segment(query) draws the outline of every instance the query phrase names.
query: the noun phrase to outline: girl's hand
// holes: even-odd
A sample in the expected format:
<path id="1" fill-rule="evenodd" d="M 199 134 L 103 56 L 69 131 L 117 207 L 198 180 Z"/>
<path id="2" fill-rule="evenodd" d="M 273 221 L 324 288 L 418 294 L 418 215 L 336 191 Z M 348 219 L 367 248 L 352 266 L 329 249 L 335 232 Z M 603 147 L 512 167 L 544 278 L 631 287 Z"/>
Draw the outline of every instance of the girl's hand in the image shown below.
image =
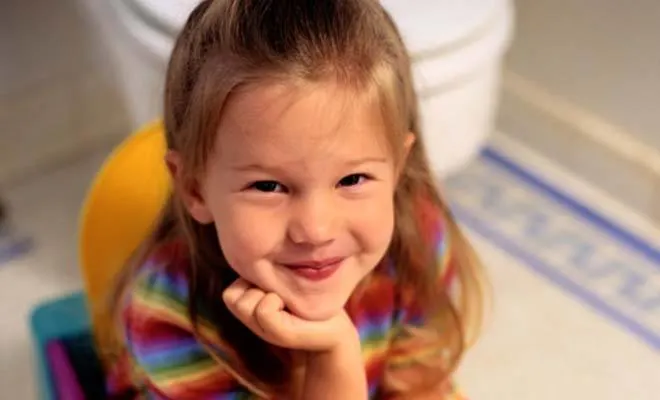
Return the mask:
<path id="1" fill-rule="evenodd" d="M 351 339 L 359 340 L 357 331 L 345 311 L 328 320 L 322 321 L 310 321 L 299 318 L 284 310 L 285 305 L 281 298 L 275 293 L 266 293 L 240 277 L 224 291 L 222 297 L 229 310 L 244 324 L 256 334 L 266 341 L 274 345 L 290 349 L 309 351 L 327 351 L 335 349 L 339 344 Z"/>
<path id="2" fill-rule="evenodd" d="M 341 398 L 349 400 L 357 399 L 362 400 L 367 398 L 367 381 L 361 357 L 359 335 L 345 311 L 326 321 L 312 321 L 304 320 L 284 310 L 285 306 L 281 298 L 275 293 L 267 293 L 244 280 L 239 278 L 223 292 L 223 299 L 230 311 L 253 332 L 269 343 L 292 350 L 299 350 L 304 359 L 300 360 L 304 375 L 297 384 L 292 385 L 289 398 L 328 400 Z"/>

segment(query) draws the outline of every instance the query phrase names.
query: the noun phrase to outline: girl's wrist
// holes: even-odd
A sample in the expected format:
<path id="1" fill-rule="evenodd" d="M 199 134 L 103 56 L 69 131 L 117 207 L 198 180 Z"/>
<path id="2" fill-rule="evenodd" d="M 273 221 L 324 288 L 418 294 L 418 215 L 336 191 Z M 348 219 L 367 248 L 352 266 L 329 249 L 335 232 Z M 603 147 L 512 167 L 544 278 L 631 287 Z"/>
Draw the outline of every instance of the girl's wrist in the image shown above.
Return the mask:
<path id="1" fill-rule="evenodd" d="M 340 338 L 334 347 L 321 351 L 313 351 L 308 353 L 308 363 L 313 364 L 318 364 L 322 366 L 337 363 L 343 365 L 352 360 L 361 359 L 361 350 L 359 336 L 356 332 L 350 332 Z"/>
<path id="2" fill-rule="evenodd" d="M 307 364 L 306 379 L 311 379 L 317 383 L 307 382 L 309 387 L 325 387 L 322 394 L 315 390 L 311 391 L 316 395 L 309 398 L 310 392 L 306 398 L 323 399 L 334 399 L 338 398 L 366 400 L 367 392 L 367 381 L 360 346 L 359 337 L 356 333 L 348 335 L 335 346 L 327 350 L 315 352 L 309 352 L 307 356 Z"/>

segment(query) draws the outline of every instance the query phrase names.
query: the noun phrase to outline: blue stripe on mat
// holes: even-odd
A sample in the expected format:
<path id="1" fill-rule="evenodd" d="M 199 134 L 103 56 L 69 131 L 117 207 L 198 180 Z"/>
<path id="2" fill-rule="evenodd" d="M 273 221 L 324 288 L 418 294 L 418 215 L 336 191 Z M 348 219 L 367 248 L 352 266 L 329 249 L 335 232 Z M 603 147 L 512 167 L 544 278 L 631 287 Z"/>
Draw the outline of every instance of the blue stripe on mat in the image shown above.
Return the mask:
<path id="1" fill-rule="evenodd" d="M 563 289 L 580 299 L 604 316 L 613 320 L 650 345 L 656 350 L 660 352 L 660 337 L 653 332 L 609 305 L 581 285 L 574 282 L 557 272 L 555 268 L 549 265 L 495 231 L 470 214 L 470 212 L 454 204 L 452 208 L 462 223 L 510 254 L 519 259 L 529 267 Z"/>
<path id="2" fill-rule="evenodd" d="M 588 221 L 601 230 L 608 233 L 622 243 L 623 243 L 642 254 L 653 263 L 660 270 L 660 250 L 632 233 L 619 226 L 575 199 L 563 193 L 558 189 L 545 182 L 540 178 L 516 163 L 502 153 L 492 148 L 486 148 L 482 154 L 485 159 L 501 167 L 514 175 L 518 178 L 548 197 L 565 206 Z"/>
<path id="3" fill-rule="evenodd" d="M 34 243 L 32 239 L 24 237 L 16 238 L 4 238 L 0 237 L 0 260 L 0 268 L 8 264 L 12 261 L 31 252 L 34 246 Z"/>
<path id="4" fill-rule="evenodd" d="M 614 321 L 628 331 L 641 339 L 655 350 L 660 352 L 660 334 L 622 312 L 585 286 L 567 277 L 555 268 L 498 231 L 459 204 L 451 204 L 461 222 L 514 257 L 519 259 L 528 267 L 577 298 L 600 314 Z M 613 239 L 648 259 L 656 269 L 660 269 L 660 250 L 651 244 L 553 186 L 497 150 L 489 147 L 482 152 L 482 159 L 489 164 L 506 171 L 528 187 L 559 204 L 597 229 L 607 234 Z"/>

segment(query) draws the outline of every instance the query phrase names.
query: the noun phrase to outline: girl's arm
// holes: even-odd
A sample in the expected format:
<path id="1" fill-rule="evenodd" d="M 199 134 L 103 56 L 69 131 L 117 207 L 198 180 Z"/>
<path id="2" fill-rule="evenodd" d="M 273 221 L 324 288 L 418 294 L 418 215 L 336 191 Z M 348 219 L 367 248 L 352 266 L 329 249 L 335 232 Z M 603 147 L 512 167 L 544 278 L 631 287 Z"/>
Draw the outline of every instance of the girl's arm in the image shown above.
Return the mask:
<path id="1" fill-rule="evenodd" d="M 319 352 L 311 352 L 307 354 L 306 370 L 303 393 L 301 399 L 326 400 L 344 399 L 349 400 L 363 400 L 368 398 L 366 376 L 361 355 L 359 338 L 356 333 L 353 337 L 346 337 L 335 349 Z"/>

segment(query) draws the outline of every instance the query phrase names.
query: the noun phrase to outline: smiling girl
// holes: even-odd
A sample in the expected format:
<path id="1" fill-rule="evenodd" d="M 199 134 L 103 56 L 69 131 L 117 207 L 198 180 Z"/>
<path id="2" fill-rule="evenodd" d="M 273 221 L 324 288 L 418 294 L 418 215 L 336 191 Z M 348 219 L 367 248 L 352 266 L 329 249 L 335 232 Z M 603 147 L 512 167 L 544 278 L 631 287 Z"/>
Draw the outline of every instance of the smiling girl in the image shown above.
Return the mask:
<path id="1" fill-rule="evenodd" d="M 437 191 L 427 160 L 419 125 L 409 57 L 394 23 L 379 3 L 373 0 L 202 0 L 190 16 L 174 47 L 167 75 L 164 115 L 168 151 L 166 159 L 175 188 L 153 233 L 138 250 L 118 288 L 115 305 L 121 350 L 112 370 L 112 393 L 131 393 L 156 399 L 224 399 L 267 398 L 298 399 L 461 399 L 450 378 L 480 321 L 482 279 L 476 258 Z"/>

